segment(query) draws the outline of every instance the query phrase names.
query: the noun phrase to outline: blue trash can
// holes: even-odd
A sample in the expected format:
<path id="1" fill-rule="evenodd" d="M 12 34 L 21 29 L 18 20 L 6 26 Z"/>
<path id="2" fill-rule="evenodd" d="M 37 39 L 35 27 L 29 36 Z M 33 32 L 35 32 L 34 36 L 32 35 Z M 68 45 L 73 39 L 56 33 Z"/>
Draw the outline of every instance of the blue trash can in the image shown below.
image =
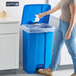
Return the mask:
<path id="1" fill-rule="evenodd" d="M 34 15 L 37 14 L 41 13 L 42 11 L 44 12 L 50 9 L 50 5 L 44 4 L 39 4 L 35 5 L 28 5 L 24 6 L 22 21 L 22 22 L 21 26 L 22 24 L 23 34 L 23 67 L 24 71 L 25 71 L 30 74 L 35 73 L 35 70 L 39 68 L 48 68 L 51 62 L 52 54 L 52 47 L 53 41 L 54 27 L 51 26 L 47 24 L 49 21 L 49 15 L 46 16 L 40 19 L 39 24 L 32 24 L 35 18 Z M 32 17 L 31 15 L 32 13 Z"/>

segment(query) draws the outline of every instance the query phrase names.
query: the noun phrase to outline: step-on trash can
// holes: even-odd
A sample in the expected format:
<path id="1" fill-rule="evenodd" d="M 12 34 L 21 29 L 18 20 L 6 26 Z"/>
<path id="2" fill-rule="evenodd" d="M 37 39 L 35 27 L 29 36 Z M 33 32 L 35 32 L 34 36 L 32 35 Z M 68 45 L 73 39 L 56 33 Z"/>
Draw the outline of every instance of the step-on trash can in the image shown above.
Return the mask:
<path id="1" fill-rule="evenodd" d="M 38 14 L 49 10 L 50 9 L 50 5 L 44 4 L 36 4 L 38 5 L 32 4 L 34 5 L 28 5 L 24 6 L 22 21 L 21 26 L 22 24 L 23 34 L 23 67 L 24 71 L 25 71 L 30 74 L 35 73 L 36 69 L 41 68 L 48 68 L 51 62 L 52 54 L 53 37 L 54 31 L 54 27 L 53 27 L 49 25 L 48 26 L 49 19 L 49 15 L 46 16 L 40 19 L 39 23 L 35 24 L 33 24 L 33 22 L 35 18 L 35 14 Z"/>

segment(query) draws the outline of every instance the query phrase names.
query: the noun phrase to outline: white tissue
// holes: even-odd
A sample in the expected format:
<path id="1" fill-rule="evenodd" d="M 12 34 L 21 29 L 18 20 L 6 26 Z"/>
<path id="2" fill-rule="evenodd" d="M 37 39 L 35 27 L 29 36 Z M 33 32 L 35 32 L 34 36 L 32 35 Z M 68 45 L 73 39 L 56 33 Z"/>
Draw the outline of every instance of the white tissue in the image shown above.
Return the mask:
<path id="1" fill-rule="evenodd" d="M 39 22 L 40 19 L 38 15 L 35 15 L 36 17 L 34 22 Z"/>

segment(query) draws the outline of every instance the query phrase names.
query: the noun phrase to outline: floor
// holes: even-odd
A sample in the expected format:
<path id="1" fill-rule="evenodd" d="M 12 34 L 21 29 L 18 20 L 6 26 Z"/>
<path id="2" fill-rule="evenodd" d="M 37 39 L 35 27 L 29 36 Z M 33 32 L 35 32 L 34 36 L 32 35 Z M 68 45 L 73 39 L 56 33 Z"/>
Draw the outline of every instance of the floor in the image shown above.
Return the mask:
<path id="1" fill-rule="evenodd" d="M 34 74 L 30 74 L 24 73 L 26 72 L 21 69 L 18 70 L 14 70 L 4 71 L 0 71 L 0 76 L 44 76 L 46 75 Z M 69 69 L 59 69 L 53 73 L 53 76 L 71 76 L 72 72 L 73 74 L 73 69 L 71 68 Z M 63 65 L 63 67 L 64 67 L 64 66 Z"/>

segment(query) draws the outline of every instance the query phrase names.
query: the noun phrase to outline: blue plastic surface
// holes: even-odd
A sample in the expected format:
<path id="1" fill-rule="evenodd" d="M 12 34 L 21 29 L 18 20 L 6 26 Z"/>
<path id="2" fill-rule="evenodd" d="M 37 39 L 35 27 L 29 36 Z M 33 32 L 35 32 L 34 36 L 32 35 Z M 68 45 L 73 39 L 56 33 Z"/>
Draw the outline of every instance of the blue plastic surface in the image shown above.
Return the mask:
<path id="1" fill-rule="evenodd" d="M 27 33 L 27 32 L 23 30 L 23 68 L 27 73 L 32 74 L 30 73 L 35 73 L 35 70 L 38 68 L 48 68 L 50 64 L 52 55 L 52 50 L 53 36 L 54 33 L 52 32 L 35 33 L 36 32 L 32 33 Z M 22 24 L 21 22 L 22 26 L 24 24 L 32 24 L 35 18 L 35 14 L 37 14 L 50 10 L 50 5 L 44 4 L 39 4 L 35 5 L 28 5 L 24 6 L 23 14 L 22 19 Z M 46 16 L 42 18 L 41 18 L 39 23 L 48 23 L 49 21 L 49 15 Z M 47 28 L 46 26 L 45 28 Z"/>
<path id="2" fill-rule="evenodd" d="M 32 33 L 26 33 L 24 30 L 23 33 L 23 67 L 26 72 L 30 74 L 33 73 L 35 73 L 36 68 L 48 68 L 50 64 L 52 55 L 52 50 L 53 36 L 53 32 L 45 33 L 34 33 L 30 34 Z"/>
<path id="3" fill-rule="evenodd" d="M 35 15 L 39 15 L 37 14 L 42 13 L 51 9 L 51 6 L 47 4 L 33 4 L 31 5 L 25 5 L 23 11 L 22 21 L 21 24 L 32 24 L 33 23 L 35 19 Z M 51 15 L 46 15 L 48 16 L 44 16 L 44 17 L 40 19 L 39 23 L 48 23 L 49 21 L 49 16 Z"/>

